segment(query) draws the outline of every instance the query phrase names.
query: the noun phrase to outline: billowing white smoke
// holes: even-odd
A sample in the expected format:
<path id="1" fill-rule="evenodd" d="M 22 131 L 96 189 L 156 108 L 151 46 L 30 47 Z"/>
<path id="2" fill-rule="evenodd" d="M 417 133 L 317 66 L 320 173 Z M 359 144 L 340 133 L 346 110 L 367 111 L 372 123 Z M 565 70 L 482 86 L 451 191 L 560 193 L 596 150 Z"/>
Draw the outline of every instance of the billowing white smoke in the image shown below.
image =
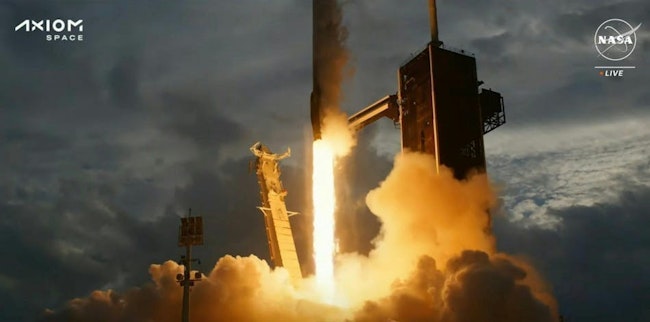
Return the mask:
<path id="1" fill-rule="evenodd" d="M 455 180 L 448 170 L 436 175 L 431 156 L 407 152 L 396 157 L 394 168 L 383 183 L 367 195 L 367 204 L 382 222 L 381 232 L 374 242 L 375 248 L 368 256 L 346 254 L 337 259 L 337 287 L 345 306 L 336 307 L 318 303 L 318 292 L 310 278 L 294 288 L 285 269 L 270 269 L 266 262 L 254 256 L 238 257 L 226 256 L 219 260 L 203 282 L 197 283 L 192 292 L 191 317 L 192 322 L 213 321 L 421 321 L 462 322 L 556 321 L 555 302 L 534 270 L 521 260 L 496 251 L 493 237 L 486 232 L 489 223 L 486 211 L 494 202 L 494 196 L 483 175 L 478 175 L 462 182 Z M 87 298 L 71 300 L 63 310 L 46 313 L 45 321 L 179 321 L 182 289 L 175 283 L 175 275 L 181 270 L 178 265 L 170 261 L 160 265 L 152 265 L 150 271 L 154 284 L 119 294 L 109 291 L 96 291 Z"/>

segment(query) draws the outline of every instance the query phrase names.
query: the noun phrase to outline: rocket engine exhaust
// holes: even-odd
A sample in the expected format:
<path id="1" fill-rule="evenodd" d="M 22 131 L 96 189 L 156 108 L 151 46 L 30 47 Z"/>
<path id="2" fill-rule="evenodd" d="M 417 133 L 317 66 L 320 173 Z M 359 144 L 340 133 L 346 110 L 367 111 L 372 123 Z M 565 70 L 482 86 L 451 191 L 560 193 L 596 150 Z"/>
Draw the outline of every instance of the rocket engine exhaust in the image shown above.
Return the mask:
<path id="1" fill-rule="evenodd" d="M 313 88 L 310 99 L 310 109 L 313 137 L 312 199 L 313 203 L 313 252 L 315 280 L 321 293 L 323 303 L 333 303 L 336 291 L 334 268 L 334 259 L 336 255 L 335 225 L 336 201 L 334 171 L 337 158 L 347 155 L 354 144 L 354 138 L 349 128 L 347 115 L 340 110 L 341 91 L 349 52 L 343 46 L 348 33 L 343 24 L 343 16 L 338 0 L 312 0 L 313 40 Z"/>

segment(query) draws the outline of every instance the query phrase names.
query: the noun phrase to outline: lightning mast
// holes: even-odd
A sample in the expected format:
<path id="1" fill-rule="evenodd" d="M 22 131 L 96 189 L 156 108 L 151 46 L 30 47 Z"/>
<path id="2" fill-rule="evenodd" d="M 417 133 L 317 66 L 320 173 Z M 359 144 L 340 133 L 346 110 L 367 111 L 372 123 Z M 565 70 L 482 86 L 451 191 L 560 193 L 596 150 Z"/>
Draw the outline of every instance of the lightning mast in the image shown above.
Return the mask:
<path id="1" fill-rule="evenodd" d="M 256 166 L 262 204 L 258 209 L 263 213 L 271 259 L 276 267 L 280 266 L 286 268 L 293 281 L 301 280 L 302 276 L 300 265 L 297 255 L 289 217 L 298 213 L 287 210 L 284 198 L 287 194 L 282 185 L 280 177 L 279 161 L 290 156 L 290 148 L 283 155 L 278 155 L 273 153 L 265 146 L 258 142 L 250 148 L 251 152 L 256 156 Z"/>

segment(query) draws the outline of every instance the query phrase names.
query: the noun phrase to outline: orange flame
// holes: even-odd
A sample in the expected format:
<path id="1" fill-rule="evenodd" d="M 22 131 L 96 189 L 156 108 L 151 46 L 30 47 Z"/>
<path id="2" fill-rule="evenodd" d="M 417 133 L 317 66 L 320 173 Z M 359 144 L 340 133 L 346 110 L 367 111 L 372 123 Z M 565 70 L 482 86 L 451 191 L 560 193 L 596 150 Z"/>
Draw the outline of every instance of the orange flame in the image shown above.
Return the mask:
<path id="1" fill-rule="evenodd" d="M 313 143 L 313 202 L 314 206 L 313 237 L 313 245 L 315 266 L 316 272 L 315 276 L 316 282 L 325 302 L 331 304 L 334 300 L 335 285 L 334 282 L 334 270 L 335 238 L 334 233 L 335 223 L 334 212 L 336 203 L 334 185 L 334 152 L 328 141 L 318 140 Z"/>

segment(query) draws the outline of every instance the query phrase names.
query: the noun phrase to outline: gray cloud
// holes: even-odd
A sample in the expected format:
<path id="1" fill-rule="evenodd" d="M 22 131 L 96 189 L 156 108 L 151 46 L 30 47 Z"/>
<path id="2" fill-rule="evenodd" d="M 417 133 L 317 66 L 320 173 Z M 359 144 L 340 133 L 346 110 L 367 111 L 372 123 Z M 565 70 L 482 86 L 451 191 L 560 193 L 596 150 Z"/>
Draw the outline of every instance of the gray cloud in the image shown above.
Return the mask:
<path id="1" fill-rule="evenodd" d="M 592 206 L 577 206 L 553 211 L 553 214 L 562 218 L 561 228 L 556 231 L 533 229 L 523 229 L 501 220 L 495 224 L 495 232 L 498 237 L 499 247 L 509 252 L 524 254 L 531 259 L 551 283 L 561 305 L 560 311 L 567 317 L 567 321 L 642 321 L 650 318 L 650 313 L 644 304 L 649 300 L 647 290 L 650 285 L 650 280 L 647 276 L 646 269 L 650 263 L 650 241 L 647 233 L 650 190 L 646 187 L 629 187 L 612 203 L 599 203 Z"/>
<path id="2" fill-rule="evenodd" d="M 600 124 L 565 127 L 531 128 L 515 137 L 507 130 L 491 135 L 508 137 L 499 146 L 489 141 L 488 150 L 489 170 L 493 178 L 503 189 L 503 201 L 511 219 L 526 225 L 540 225 L 548 228 L 557 222 L 558 218 L 553 217 L 551 209 L 561 209 L 575 205 L 589 206 L 601 202 L 610 202 L 630 186 L 647 184 L 650 175 L 647 158 L 649 151 L 647 142 L 650 138 L 646 124 L 643 120 L 612 120 Z M 562 147 L 556 147 L 561 141 Z"/>
<path id="3" fill-rule="evenodd" d="M 111 70 L 108 75 L 108 82 L 110 94 L 115 105 L 126 108 L 131 108 L 139 103 L 138 80 L 138 72 L 139 65 L 133 55 L 124 55 Z"/>
<path id="4" fill-rule="evenodd" d="M 216 103 L 211 101 L 209 97 L 203 100 L 201 93 L 189 93 L 181 94 L 169 93 L 165 93 L 159 98 L 160 103 L 160 107 L 154 107 L 153 114 L 159 114 L 162 119 L 161 121 L 162 132 L 171 132 L 184 139 L 196 144 L 199 149 L 219 149 L 222 145 L 234 142 L 241 138 L 243 130 L 241 126 L 222 116 L 216 107 Z"/>

